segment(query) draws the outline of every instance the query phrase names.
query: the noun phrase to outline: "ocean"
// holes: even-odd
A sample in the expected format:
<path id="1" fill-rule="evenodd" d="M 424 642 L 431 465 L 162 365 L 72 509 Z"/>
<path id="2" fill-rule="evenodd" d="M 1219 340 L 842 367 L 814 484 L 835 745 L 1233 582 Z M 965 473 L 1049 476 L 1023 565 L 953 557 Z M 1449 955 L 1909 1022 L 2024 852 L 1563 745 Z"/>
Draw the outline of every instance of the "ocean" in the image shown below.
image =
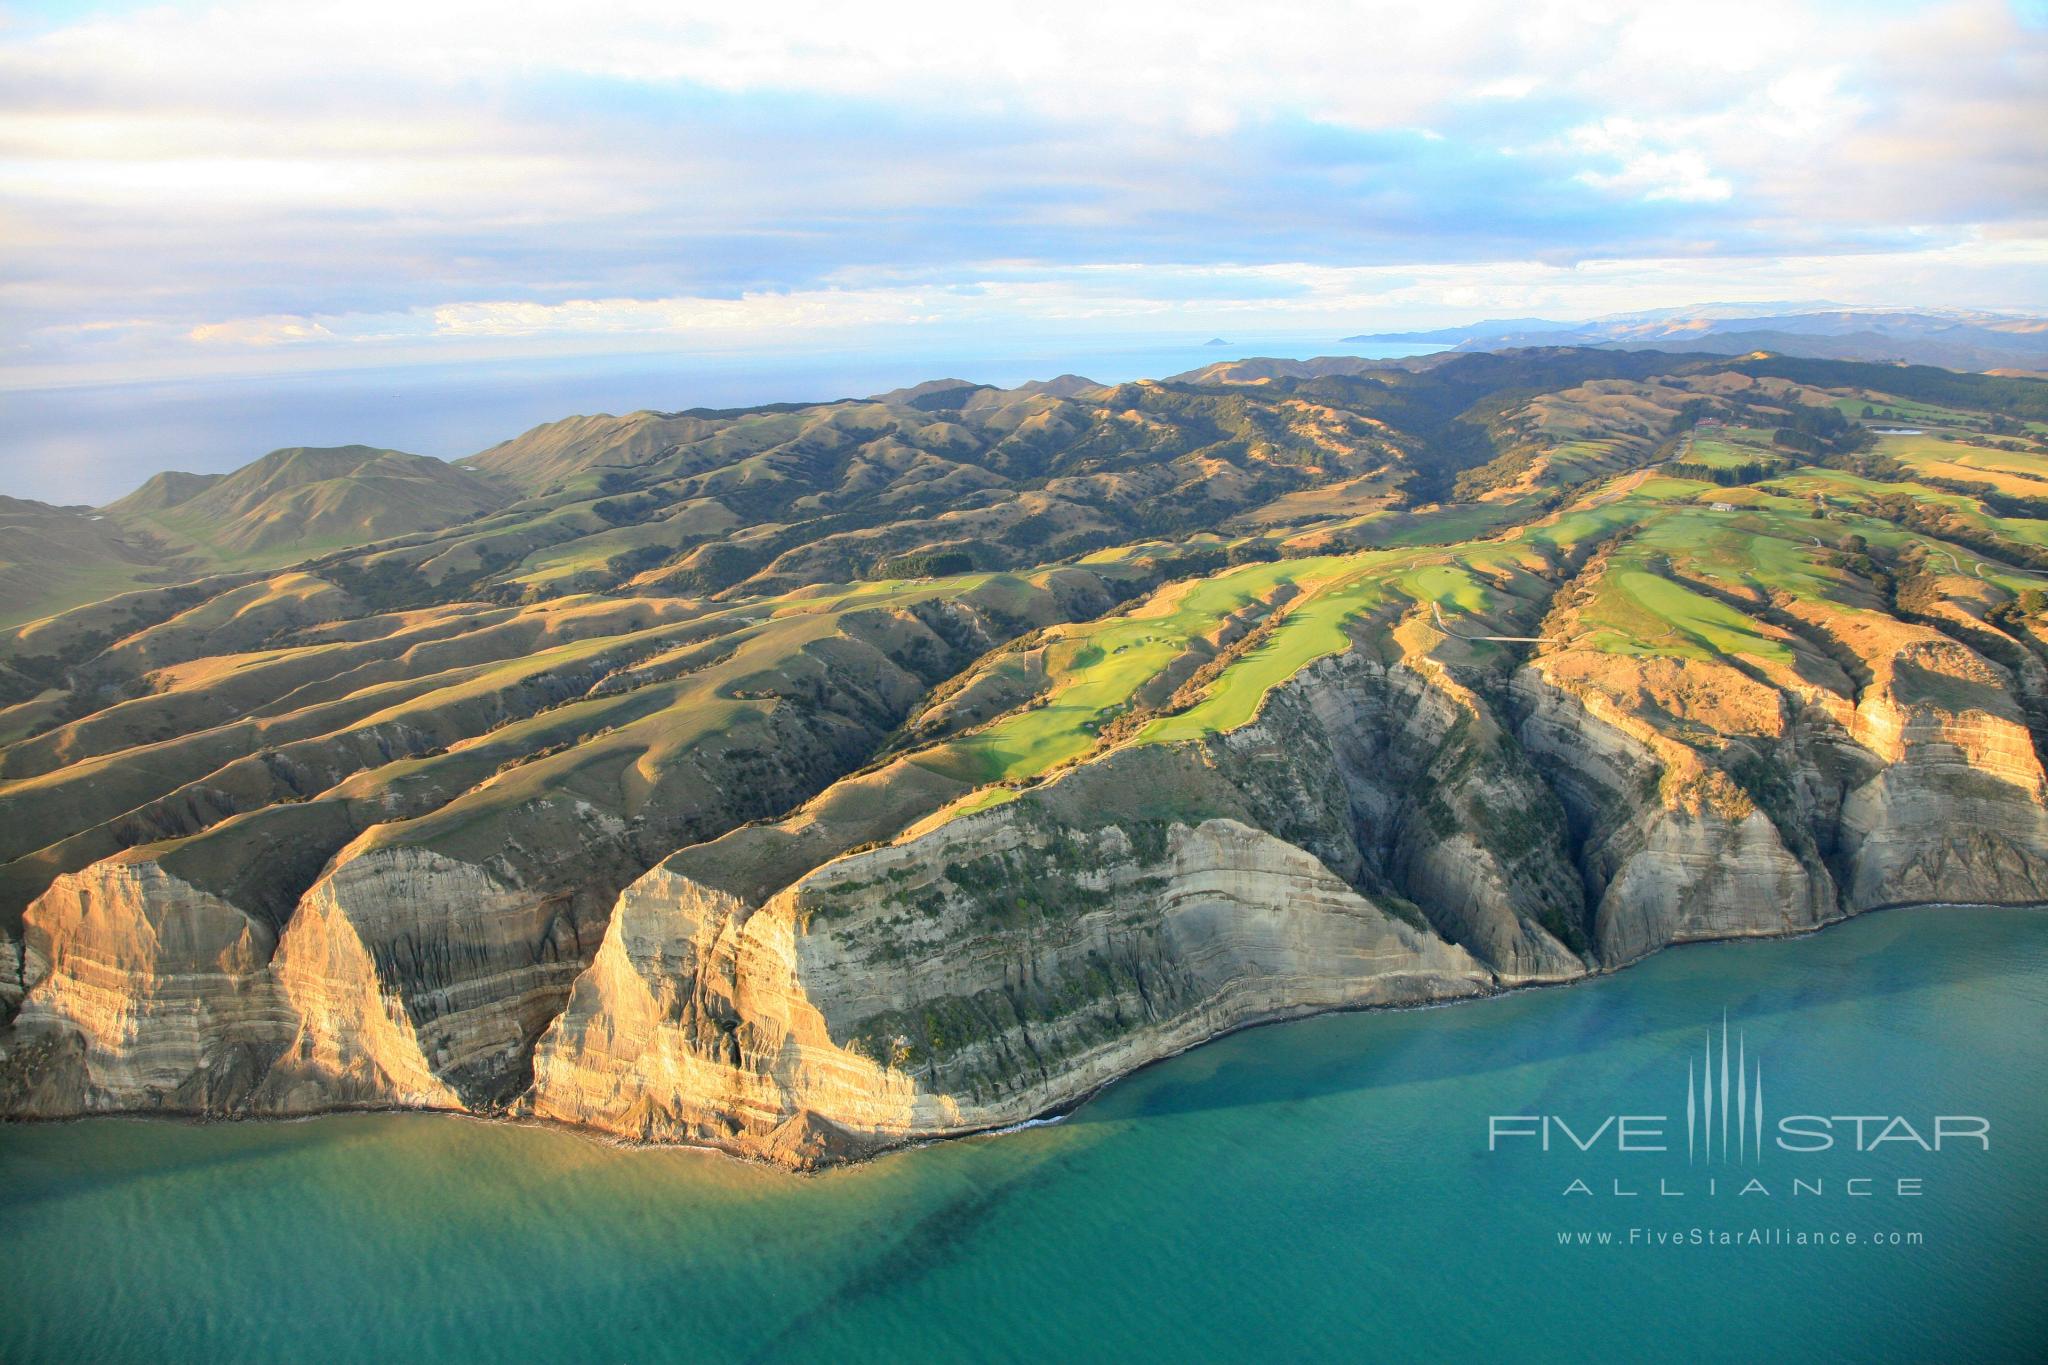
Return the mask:
<path id="1" fill-rule="evenodd" d="M 1679 947 L 1612 976 L 1443 1008 L 1327 1016 L 1244 1031 L 1139 1072 L 1054 1124 L 901 1152 L 861 1167 L 802 1177 L 694 1150 L 623 1150 L 568 1132 L 424 1115 L 345 1115 L 291 1123 L 213 1124 L 117 1119 L 0 1127 L 0 1360 L 902 1361 L 1367 1360 L 2025 1360 L 2048 1352 L 2048 912 L 1933 908 L 1878 912 L 1803 939 Z"/>

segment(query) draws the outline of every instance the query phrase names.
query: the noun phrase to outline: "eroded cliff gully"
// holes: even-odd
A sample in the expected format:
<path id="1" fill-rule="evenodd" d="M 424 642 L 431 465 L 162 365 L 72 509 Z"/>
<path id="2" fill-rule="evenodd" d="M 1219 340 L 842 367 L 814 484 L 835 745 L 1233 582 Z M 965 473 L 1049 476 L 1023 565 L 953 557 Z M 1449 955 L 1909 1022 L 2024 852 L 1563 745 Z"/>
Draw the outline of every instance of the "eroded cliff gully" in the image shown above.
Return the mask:
<path id="1" fill-rule="evenodd" d="M 0 1066 L 0 1103 L 19 1117 L 138 1110 L 260 1116 L 356 1106 L 441 1108 L 545 1118 L 638 1140 L 698 1142 L 798 1167 L 863 1156 L 911 1141 L 1002 1126 L 1058 1109 L 1143 1064 L 1244 1025 L 1325 1010 L 1453 999 L 1612 969 L 1676 941 L 1798 932 L 1878 905 L 1915 901 L 2048 900 L 2048 827 L 2042 770 L 2009 674 L 1988 674 L 2001 700 L 1956 706 L 1894 668 L 1849 691 L 1771 689 L 1759 723 L 1710 747 L 1679 742 L 1656 709 L 1616 699 L 1654 693 L 1659 680 L 1639 670 L 1624 693 L 1570 652 L 1488 671 L 1378 655 L 1363 645 L 1313 663 L 1269 694 L 1251 724 L 1195 741 L 1114 745 L 971 814 L 947 810 L 959 789 L 903 776 L 889 801 L 849 803 L 828 789 L 791 815 L 685 848 L 607 892 L 578 891 L 573 849 L 485 861 L 364 835 L 337 854 L 281 920 L 245 907 L 136 852 L 60 876 L 27 913 L 17 959 L 21 990 Z M 890 784 L 889 768 L 843 781 Z"/>

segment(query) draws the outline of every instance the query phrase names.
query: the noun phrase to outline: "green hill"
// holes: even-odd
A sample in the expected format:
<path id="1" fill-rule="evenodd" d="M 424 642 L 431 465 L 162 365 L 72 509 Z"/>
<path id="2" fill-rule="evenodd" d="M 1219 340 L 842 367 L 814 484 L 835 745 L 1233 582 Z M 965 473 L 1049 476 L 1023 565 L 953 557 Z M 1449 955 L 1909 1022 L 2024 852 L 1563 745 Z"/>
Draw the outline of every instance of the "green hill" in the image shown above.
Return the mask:
<path id="1" fill-rule="evenodd" d="M 0 495 L 0 626 L 16 626 L 55 609 L 110 596 L 161 570 L 175 559 L 160 542 L 132 530 L 123 519 L 86 507 L 63 507 Z"/>
<path id="2" fill-rule="evenodd" d="M 2048 382 L 1852 363 L 1554 348 L 1394 363 L 1234 361 L 1170 381 L 993 388 L 949 380 L 847 402 L 565 419 L 453 465 L 359 447 L 281 451 L 225 478 L 162 477 L 101 512 L 7 501 L 0 664 L 0 1111 L 44 1115 L 157 1107 L 233 1116 L 376 1105 L 530 1114 L 636 1138 L 695 1140 L 802 1166 L 1026 1119 L 1225 1028 L 1319 1009 L 1441 1000 L 1614 969 L 1674 942 L 1804 931 L 1881 904 L 2048 901 Z"/>
<path id="3" fill-rule="evenodd" d="M 360 446 L 279 449 L 225 476 L 168 472 L 155 475 L 133 493 L 102 508 L 60 508 L 0 498 L 0 520 L 9 534 L 0 564 L 0 625 L 17 625 L 131 590 L 288 565 L 322 553 L 469 521 L 509 501 L 512 493 L 489 478 L 428 457 Z"/>
<path id="4" fill-rule="evenodd" d="M 301 557 L 340 546 L 361 544 L 468 520 L 507 502 L 507 496 L 486 479 L 440 460 L 360 446 L 279 449 L 226 476 L 163 475 L 103 510 L 109 517 L 131 527 L 152 530 L 218 564 L 239 566 L 260 557 L 273 562 L 280 553 Z"/>

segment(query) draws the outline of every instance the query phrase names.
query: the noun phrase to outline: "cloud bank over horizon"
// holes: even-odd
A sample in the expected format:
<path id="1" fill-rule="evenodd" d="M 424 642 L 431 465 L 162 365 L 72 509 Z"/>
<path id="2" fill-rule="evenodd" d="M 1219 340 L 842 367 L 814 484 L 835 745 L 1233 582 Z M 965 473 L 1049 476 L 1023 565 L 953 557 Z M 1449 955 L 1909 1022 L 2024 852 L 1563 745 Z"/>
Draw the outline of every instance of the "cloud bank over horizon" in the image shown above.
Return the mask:
<path id="1" fill-rule="evenodd" d="M 0 8 L 0 382 L 12 387 L 468 359 L 854 343 L 880 336 L 965 337 L 1385 330 L 1529 313 L 1573 317 L 1692 302 L 1789 299 L 2048 312 L 2048 24 L 2034 3 L 1533 3 L 1005 5 L 611 4 L 598 11 L 472 3 L 228 3 L 199 8 L 73 5 Z"/>

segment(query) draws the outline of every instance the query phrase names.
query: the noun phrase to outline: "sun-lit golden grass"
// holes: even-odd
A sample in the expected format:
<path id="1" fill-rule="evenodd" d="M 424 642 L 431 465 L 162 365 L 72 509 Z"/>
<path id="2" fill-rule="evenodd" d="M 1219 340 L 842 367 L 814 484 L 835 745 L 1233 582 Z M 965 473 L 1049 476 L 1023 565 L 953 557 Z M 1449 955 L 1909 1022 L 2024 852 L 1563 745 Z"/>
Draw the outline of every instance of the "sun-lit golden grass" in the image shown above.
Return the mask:
<path id="1" fill-rule="evenodd" d="M 691 617 L 689 603 L 594 600 L 516 611 L 418 613 L 407 628 L 372 637 L 193 660 L 159 672 L 159 690 L 48 731 L 8 752 L 8 772 L 20 780 L 0 790 L 0 806 L 19 812 L 7 842 L 27 842 L 66 829 L 85 829 L 194 782 L 219 785 L 224 766 L 310 744 L 303 757 L 286 759 L 309 776 L 339 760 L 347 772 L 394 735 L 458 737 L 508 706 L 537 705 L 587 660 L 610 649 L 632 650 L 636 636 Z"/>
<path id="2" fill-rule="evenodd" d="M 1231 525 L 1248 529 L 1297 526 L 1305 522 L 1357 521 L 1389 507 L 1397 496 L 1397 490 L 1390 480 L 1379 476 L 1365 476 L 1283 495 L 1232 521 Z"/>
<path id="3" fill-rule="evenodd" d="M 418 613 L 405 627 L 363 640 L 337 640 L 183 663 L 158 674 L 173 688 L 45 734 L 9 761 L 43 766 L 0 788 L 7 857 L 22 857 L 0 893 L 120 850 L 129 813 L 153 808 L 173 830 L 192 804 L 252 811 L 165 846 L 184 865 L 226 877 L 286 827 L 303 848 L 381 823 L 376 840 L 422 842 L 483 859 L 512 822 L 592 821 L 591 838 L 648 809 L 682 832 L 736 809 L 762 816 L 814 765 L 850 766 L 934 680 L 907 665 L 942 648 L 911 611 L 948 602 L 1027 621 L 1060 611 L 1059 599 L 1104 593 L 1097 572 L 1059 567 L 1027 575 L 984 575 L 812 588 L 794 599 L 738 605 L 585 597 L 530 607 Z M 793 775 L 749 787 L 748 764 L 783 764 Z"/>
<path id="4" fill-rule="evenodd" d="M 1796 689 L 1847 686 L 1824 649 L 1769 617 L 1785 610 L 1840 627 L 1876 660 L 1925 628 L 1899 626 L 1840 563 L 1844 528 L 1834 521 L 1815 527 L 1807 501 L 1635 473 L 1606 482 L 1557 513 L 1492 539 L 1459 544 L 1437 555 L 1380 551 L 1319 562 L 1295 580 L 1305 590 L 1276 614 L 1271 632 L 1215 679 L 1197 705 L 1146 724 L 1134 742 L 1174 743 L 1230 730 L 1251 721 L 1271 690 L 1315 660 L 1351 646 L 1358 630 L 1396 631 L 1426 608 L 1456 636 L 1496 633 L 1474 622 L 1526 620 L 1545 590 L 1533 571 L 1573 557 L 1619 532 L 1629 532 L 1589 579 L 1587 595 L 1564 621 L 1561 638 L 1517 646 L 1538 655 L 1576 651 L 1671 661 L 1658 686 L 1688 715 L 1663 717 L 1677 732 L 1689 732 L 1712 714 L 1736 730 L 1776 725 L 1748 686 L 1697 675 L 1705 691 L 1688 681 L 1683 666 L 1711 664 Z M 1085 752 L 1105 710 L 1085 706 L 991 727 L 990 736 L 1016 741 L 1003 749 L 1003 778 L 1040 773 Z M 1008 799 L 1005 791 L 991 788 L 948 808 L 947 819 Z M 1871 522 L 1868 530 L 1902 544 L 1933 544 Z M 1744 499 L 1726 511 L 1707 505 L 1708 496 Z M 1140 672 L 1160 661 L 1135 659 Z M 1473 639 L 1471 648 L 1503 648 Z"/>
<path id="5" fill-rule="evenodd" d="M 1302 671 L 1345 651 L 1501 690 L 1521 667 L 1562 670 L 1661 742 L 1771 732 L 1777 688 L 1835 707 L 1852 692 L 1843 651 L 1879 663 L 1923 625 L 1898 622 L 1882 595 L 1898 577 L 1968 631 L 2047 581 L 1992 550 L 2048 545 L 2048 526 L 1870 464 L 1873 478 L 1802 462 L 1772 440 L 1785 404 L 1861 397 L 1715 372 L 1647 381 L 1597 380 L 1475 415 L 1504 452 L 1492 481 L 1470 496 L 1410 469 L 1412 433 L 1274 383 L 1249 394 L 1143 383 L 1096 391 L 1082 403 L 980 390 L 939 411 L 864 401 L 732 418 L 574 418 L 478 461 L 507 492 L 456 527 L 402 529 L 358 555 L 90 604 L 10 637 L 6 658 L 38 661 L 0 715 L 2 900 L 51 872 L 144 841 L 213 878 L 260 874 L 267 858 L 327 858 L 347 841 L 424 847 L 483 864 L 589 847 L 630 866 L 787 808 L 839 776 L 816 819 L 871 839 L 1013 799 L 1020 789 L 1125 747 L 1197 744 L 1244 729 Z M 1876 446 L 1929 479 L 1984 484 L 2021 499 L 2048 485 L 2040 460 L 1948 439 L 1932 427 Z M 297 517 L 345 521 L 355 503 L 312 477 L 265 495 L 254 542 Z M 159 485 L 134 511 L 156 523 L 222 487 Z M 1902 496 L 1943 515 L 1958 544 L 1877 516 Z M 82 662 L 101 672 L 94 705 L 36 681 Z M 1686 467 L 1777 470 L 1729 485 L 1676 476 Z M 1046 567 L 939 573 L 1032 552 Z M 1958 435 L 1972 415 L 1915 410 Z M 1706 398 L 1718 420 L 1682 437 Z"/>
<path id="6" fill-rule="evenodd" d="M 350 618 L 360 610 L 353 597 L 326 580 L 305 572 L 290 571 L 217 594 L 169 619 L 135 633 L 109 647 L 102 657 L 113 665 L 145 673 L 188 660 L 219 657 L 240 649 L 254 648 L 283 631 Z"/>
<path id="7" fill-rule="evenodd" d="M 2011 496 L 2023 498 L 2048 498 L 2048 455 L 2009 451 L 1970 444 L 1931 433 L 1917 436 L 1879 436 L 1877 449 L 1932 477 L 1989 485 Z"/>
<path id="8" fill-rule="evenodd" d="M 116 502 L 108 512 L 132 528 L 158 534 L 178 550 L 197 555 L 215 569 L 231 571 L 299 561 L 329 551 L 471 519 L 505 502 L 505 495 L 481 478 L 440 460 L 352 445 L 330 449 L 280 449 L 170 505 L 131 510 Z"/>

